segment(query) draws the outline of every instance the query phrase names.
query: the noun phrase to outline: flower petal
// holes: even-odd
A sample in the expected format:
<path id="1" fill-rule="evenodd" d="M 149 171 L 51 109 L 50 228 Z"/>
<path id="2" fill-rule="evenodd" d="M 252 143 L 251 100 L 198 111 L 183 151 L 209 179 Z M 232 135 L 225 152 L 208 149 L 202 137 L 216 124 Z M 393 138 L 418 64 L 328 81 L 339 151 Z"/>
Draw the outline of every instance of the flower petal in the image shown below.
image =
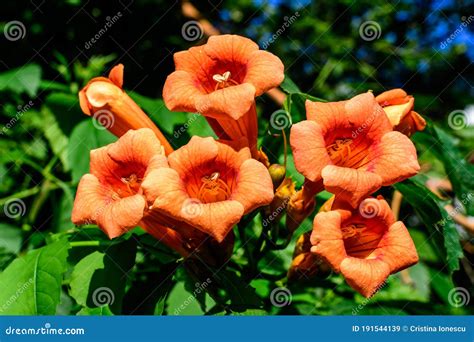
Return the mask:
<path id="1" fill-rule="evenodd" d="M 377 257 L 381 259 L 390 266 L 390 272 L 394 273 L 418 263 L 418 255 L 415 246 L 405 225 L 401 221 L 397 221 L 391 226 L 380 241 L 377 248 L 374 252 Z"/>
<path id="2" fill-rule="evenodd" d="M 342 237 L 342 233 L 340 228 L 341 224 L 341 217 L 339 213 L 335 211 L 323 212 L 317 214 L 313 222 L 313 229 L 310 240 L 312 245 L 311 252 L 321 257 L 330 264 L 333 269 L 337 272 L 339 272 L 341 263 L 347 256 Z"/>
<path id="3" fill-rule="evenodd" d="M 416 148 L 409 138 L 400 132 L 393 131 L 384 135 L 380 143 L 374 146 L 370 154 L 372 161 L 367 167 L 370 171 L 378 174 L 382 179 L 382 183 L 385 187 L 413 176 L 417 174 L 420 168 L 417 158 Z"/>
<path id="4" fill-rule="evenodd" d="M 240 202 L 244 208 L 244 214 L 246 214 L 261 206 L 269 204 L 272 200 L 274 196 L 273 189 L 273 183 L 266 167 L 261 163 L 253 159 L 247 159 L 241 166 L 239 171 L 236 185 L 231 197 L 231 199 Z"/>
<path id="5" fill-rule="evenodd" d="M 178 172 L 179 176 L 183 178 L 194 175 L 199 167 L 204 164 L 214 161 L 218 154 L 218 145 L 212 137 L 208 137 L 204 138 L 196 136 L 193 136 L 187 144 L 175 151 L 168 156 L 168 162 L 171 168 L 175 169 Z"/>
<path id="6" fill-rule="evenodd" d="M 215 118 L 228 117 L 237 120 L 249 111 L 254 102 L 256 89 L 251 83 L 245 83 L 216 90 L 209 94 L 199 96 L 196 100 L 196 108 L 201 114 Z"/>
<path id="7" fill-rule="evenodd" d="M 282 61 L 275 55 L 266 51 L 259 50 L 252 53 L 249 61 L 247 65 L 247 72 L 243 82 L 246 83 L 250 83 L 254 85 L 256 89 L 256 96 L 259 96 L 270 89 L 279 86 L 284 78 L 284 67 Z"/>
<path id="8" fill-rule="evenodd" d="M 102 185 L 94 175 L 87 174 L 82 177 L 78 187 L 73 209 L 72 214 L 72 222 L 76 224 L 95 223 L 111 238 L 119 236 L 131 228 L 136 226 L 143 216 L 143 212 L 145 207 L 145 199 L 140 195 L 136 195 L 116 200 L 112 200 L 112 191 Z"/>
<path id="9" fill-rule="evenodd" d="M 327 165 L 331 163 L 329 156 L 326 149 L 326 145 L 322 131 L 319 125 L 313 121 L 309 120 L 306 120 L 293 125 L 291 129 L 290 142 L 293 153 L 295 165 L 298 171 L 311 181 L 316 182 L 321 179 L 321 170 Z"/>
<path id="10" fill-rule="evenodd" d="M 185 71 L 177 70 L 169 75 L 166 80 L 163 90 L 163 99 L 168 109 L 174 111 L 196 112 L 196 100 L 202 93 L 196 86 L 196 82 L 191 74 Z"/>
<path id="11" fill-rule="evenodd" d="M 160 142 L 152 130 L 148 128 L 143 128 L 136 130 L 130 130 L 121 137 L 117 142 L 110 144 L 107 152 L 111 159 L 120 164 L 137 163 L 147 167 L 151 159 L 155 156 L 164 154 Z"/>
<path id="12" fill-rule="evenodd" d="M 341 262 L 341 272 L 349 285 L 364 296 L 369 297 L 371 296 L 379 289 L 390 274 L 390 268 L 388 264 L 378 259 L 361 259 L 352 257 L 348 257 Z"/>
<path id="13" fill-rule="evenodd" d="M 122 88 L 123 84 L 124 66 L 123 64 L 118 64 L 112 68 L 109 74 L 109 79 L 116 85 L 120 88 Z"/>
<path id="14" fill-rule="evenodd" d="M 248 38 L 236 35 L 219 35 L 209 37 L 207 44 L 204 47 L 205 52 L 211 59 L 218 59 L 222 61 L 237 62 L 245 65 L 249 60 L 253 52 L 258 51 L 259 49 L 258 45 Z"/>
<path id="15" fill-rule="evenodd" d="M 382 184 L 382 178 L 377 174 L 365 171 L 331 165 L 327 165 L 322 171 L 322 176 L 326 190 L 336 195 L 336 197 L 345 201 L 352 205 L 352 207 L 356 208 L 362 199 L 368 196 L 380 188 Z"/>

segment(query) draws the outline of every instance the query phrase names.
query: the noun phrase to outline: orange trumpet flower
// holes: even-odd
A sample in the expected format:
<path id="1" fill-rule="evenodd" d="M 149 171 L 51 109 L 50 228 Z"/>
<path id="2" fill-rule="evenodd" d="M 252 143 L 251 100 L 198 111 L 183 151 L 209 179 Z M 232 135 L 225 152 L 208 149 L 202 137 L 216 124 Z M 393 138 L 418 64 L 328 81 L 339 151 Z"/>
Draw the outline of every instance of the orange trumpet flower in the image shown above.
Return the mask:
<path id="1" fill-rule="evenodd" d="M 393 129 L 401 132 L 409 136 L 418 131 L 422 131 L 426 126 L 426 122 L 423 117 L 413 110 L 414 108 L 414 97 L 408 94 L 402 89 L 393 89 L 382 93 L 376 97 L 376 101 L 382 106 L 390 121 L 393 127 Z"/>
<path id="2" fill-rule="evenodd" d="M 150 172 L 142 184 L 143 189 L 149 203 L 153 203 L 151 209 L 171 219 L 196 228 L 213 237 L 220 243 L 242 216 L 263 205 L 269 204 L 273 198 L 273 184 L 267 169 L 264 165 L 251 158 L 248 148 L 242 149 L 238 152 L 224 144 L 217 142 L 212 138 L 204 138 L 193 136 L 189 143 L 169 155 L 168 160 L 169 166 L 163 166 Z"/>
<path id="3" fill-rule="evenodd" d="M 141 184 L 148 176 L 151 171 L 167 164 L 162 146 L 152 130 L 145 128 L 136 131 L 131 130 L 126 133 L 116 142 L 101 148 L 91 151 L 90 166 L 90 173 L 83 176 L 79 183 L 72 213 L 72 220 L 74 224 L 97 224 L 110 238 L 114 238 L 137 226 L 144 215 L 144 211 L 147 207 Z"/>
<path id="4" fill-rule="evenodd" d="M 124 66 L 120 64 L 114 67 L 110 72 L 108 78 L 104 77 L 97 77 L 92 79 L 79 93 L 80 107 L 85 114 L 93 117 L 117 137 L 121 136 L 131 129 L 150 128 L 157 137 L 164 148 L 166 154 L 172 153 L 173 149 L 165 137 L 159 129 L 134 101 L 130 98 L 122 88 Z"/>
<path id="5" fill-rule="evenodd" d="M 250 149 L 254 157 L 258 157 L 257 142 L 258 130 L 255 97 L 277 86 L 284 80 L 284 67 L 280 59 L 271 53 L 259 50 L 258 45 L 249 39 L 235 35 L 221 35 L 211 36 L 205 45 L 193 47 L 186 51 L 175 53 L 174 59 L 177 70 L 168 76 L 163 91 L 163 98 L 168 108 L 173 111 L 199 112 L 207 118 L 210 125 L 221 139 L 239 141 L 244 137 L 248 140 L 246 144 Z"/>
<path id="6" fill-rule="evenodd" d="M 318 213 L 314 219 L 311 237 L 311 252 L 327 261 L 336 272 L 341 272 L 349 285 L 365 297 L 370 297 L 381 287 L 389 275 L 413 265 L 419 261 L 415 246 L 405 225 L 400 221 L 395 222 L 394 216 L 387 202 L 380 196 L 376 198 L 368 198 L 361 202 L 358 210 L 344 208 L 344 205 L 335 204 L 332 211 Z"/>
<path id="7" fill-rule="evenodd" d="M 390 185 L 415 175 L 420 169 L 417 159 L 416 150 L 409 138 L 399 132 L 392 131 L 392 127 L 382 108 L 371 93 L 365 93 L 346 101 L 326 103 L 306 101 L 307 120 L 298 123 L 292 126 L 290 140 L 296 167 L 309 181 L 316 183 L 315 189 L 322 183 L 326 190 L 335 194 L 342 200 L 349 202 L 354 208 L 363 199 L 377 190 L 382 186 Z"/>

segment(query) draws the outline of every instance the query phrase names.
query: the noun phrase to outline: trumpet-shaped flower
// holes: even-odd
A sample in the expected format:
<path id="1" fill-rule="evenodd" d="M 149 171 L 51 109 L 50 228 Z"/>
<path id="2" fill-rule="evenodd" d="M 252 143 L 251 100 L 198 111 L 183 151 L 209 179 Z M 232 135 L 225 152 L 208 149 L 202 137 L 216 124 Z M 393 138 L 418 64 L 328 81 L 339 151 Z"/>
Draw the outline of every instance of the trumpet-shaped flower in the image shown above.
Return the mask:
<path id="1" fill-rule="evenodd" d="M 403 89 L 393 89 L 382 93 L 376 97 L 376 101 L 382 106 L 390 121 L 393 127 L 393 129 L 401 132 L 409 136 L 418 131 L 422 131 L 426 126 L 426 122 L 421 115 L 414 111 L 414 96 L 408 95 Z"/>
<path id="2" fill-rule="evenodd" d="M 376 292 L 390 275 L 417 263 L 418 257 L 415 247 L 407 229 L 401 221 L 396 222 L 393 214 L 386 201 L 380 198 L 367 198 L 361 203 L 358 209 L 353 209 L 345 205 L 334 205 L 332 211 L 318 213 L 314 219 L 311 237 L 311 252 L 327 261 L 336 272 L 342 273 L 349 285 L 364 296 L 369 297 Z"/>
<path id="3" fill-rule="evenodd" d="M 130 98 L 122 88 L 123 82 L 123 65 L 119 64 L 111 70 L 108 78 L 102 77 L 97 77 L 91 80 L 79 93 L 80 106 L 83 112 L 88 115 L 93 117 L 106 128 L 119 138 L 121 136 L 131 129 L 149 128 L 154 132 L 167 154 L 173 151 L 172 147 L 159 129 L 134 101 Z"/>
<path id="4" fill-rule="evenodd" d="M 219 137 L 225 140 L 239 141 L 243 137 L 247 138 L 247 144 L 250 148 L 254 156 L 258 154 L 257 147 L 257 120 L 255 104 L 255 97 L 280 84 L 284 77 L 283 72 L 284 68 L 280 59 L 271 53 L 259 50 L 258 45 L 249 39 L 235 35 L 211 36 L 205 45 L 193 47 L 186 51 L 177 52 L 174 56 L 176 70 L 168 76 L 163 91 L 163 97 L 168 109 L 176 111 L 198 112 L 207 117 L 209 123 Z"/>
<path id="5" fill-rule="evenodd" d="M 83 176 L 79 183 L 72 213 L 72 221 L 76 224 L 96 224 L 111 238 L 119 236 L 128 230 L 137 226 L 143 217 L 146 206 L 146 202 L 141 185 L 151 171 L 166 164 L 166 158 L 162 146 L 152 130 L 144 128 L 136 131 L 131 130 L 126 133 L 116 142 L 101 148 L 91 151 L 90 158 L 90 173 Z"/>
<path id="6" fill-rule="evenodd" d="M 382 108 L 371 93 L 365 93 L 346 101 L 326 103 L 306 101 L 307 120 L 298 123 L 292 126 L 290 139 L 296 167 L 309 181 L 319 184 L 322 182 L 326 190 L 335 194 L 340 198 L 350 203 L 353 207 L 357 206 L 361 199 L 376 191 L 382 186 L 386 186 L 415 175 L 419 170 L 415 147 L 408 137 L 399 132 L 392 131 L 392 127 Z"/>
<path id="7" fill-rule="evenodd" d="M 212 138 L 203 138 L 195 136 L 185 145 L 168 156 L 168 164 L 150 172 L 142 184 L 143 189 L 149 203 L 153 203 L 151 209 L 171 218 L 198 229 L 221 242 L 243 215 L 263 205 L 269 204 L 273 197 L 273 187 L 271 178 L 265 166 L 252 158 L 247 147 L 238 152 L 224 144 L 217 142 Z"/>

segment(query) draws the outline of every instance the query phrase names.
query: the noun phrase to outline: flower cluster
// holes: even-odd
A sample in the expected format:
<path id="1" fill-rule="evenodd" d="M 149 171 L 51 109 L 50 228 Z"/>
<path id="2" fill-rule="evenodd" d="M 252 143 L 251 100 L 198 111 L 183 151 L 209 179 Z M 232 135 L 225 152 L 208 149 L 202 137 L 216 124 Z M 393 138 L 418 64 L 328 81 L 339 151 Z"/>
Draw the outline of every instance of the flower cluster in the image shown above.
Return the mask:
<path id="1" fill-rule="evenodd" d="M 74 224 L 97 224 L 111 239 L 139 226 L 186 258 L 198 253 L 207 263 L 220 264 L 232 254 L 233 242 L 232 228 L 246 215 L 262 206 L 275 213 L 263 218 L 267 225 L 279 220 L 283 212 L 287 212 L 287 225 L 291 233 L 315 208 L 315 195 L 325 189 L 335 195 L 315 216 L 312 234 L 307 234 L 290 271 L 315 267 L 312 263 L 323 259 L 334 270 L 343 274 L 349 284 L 365 296 L 371 296 L 389 275 L 417 262 L 417 254 L 408 232 L 402 222 L 396 222 L 388 204 L 380 197 L 369 197 L 383 186 L 388 186 L 412 176 L 419 171 L 416 150 L 408 136 L 425 127 L 424 119 L 413 110 L 414 98 L 398 88 L 375 97 L 370 91 L 345 101 L 329 103 L 306 101 L 306 120 L 292 126 L 290 138 L 296 168 L 306 179 L 303 188 L 298 191 L 282 166 L 269 164 L 268 158 L 257 145 L 258 131 L 255 98 L 280 85 L 284 77 L 284 66 L 280 59 L 246 38 L 234 35 L 210 36 L 208 43 L 174 54 L 176 70 L 168 76 L 163 91 L 164 104 L 172 111 L 197 112 L 204 116 L 218 138 L 193 136 L 187 144 L 175 150 L 159 129 L 123 89 L 123 65 L 113 67 L 108 78 L 98 77 L 91 80 L 79 93 L 80 105 L 85 114 L 95 117 L 104 112 L 112 116 L 105 126 L 120 139 L 109 145 L 90 152 L 90 173 L 83 176 L 78 186 L 72 217 Z"/>

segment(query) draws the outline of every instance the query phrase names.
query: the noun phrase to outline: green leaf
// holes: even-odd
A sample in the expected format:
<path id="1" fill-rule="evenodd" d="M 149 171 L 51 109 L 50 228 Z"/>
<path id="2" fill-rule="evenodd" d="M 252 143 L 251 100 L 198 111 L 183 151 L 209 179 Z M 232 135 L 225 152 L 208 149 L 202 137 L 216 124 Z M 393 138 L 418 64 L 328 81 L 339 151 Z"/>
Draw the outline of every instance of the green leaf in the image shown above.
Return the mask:
<path id="1" fill-rule="evenodd" d="M 77 263 L 71 276 L 70 285 L 70 289 L 69 293 L 76 301 L 80 305 L 84 307 L 87 306 L 87 301 L 88 295 L 91 289 L 90 288 L 92 277 L 97 270 L 104 268 L 104 260 L 105 254 L 100 252 L 96 251 L 87 256 L 81 260 Z"/>
<path id="2" fill-rule="evenodd" d="M 69 162 L 72 167 L 72 178 L 74 182 L 78 182 L 83 175 L 89 172 L 90 151 L 92 150 L 111 143 L 115 141 L 116 137 L 110 133 L 108 131 L 96 128 L 93 124 L 92 120 L 87 120 L 77 125 L 74 129 L 69 140 L 68 151 Z"/>
<path id="3" fill-rule="evenodd" d="M 0 223 L 0 247 L 3 247 L 5 251 L 16 254 L 19 253 L 22 243 L 22 231 L 20 228 L 4 223 Z"/>
<path id="4" fill-rule="evenodd" d="M 41 79 L 41 69 L 39 65 L 33 64 L 28 64 L 19 68 L 13 69 L 6 72 L 0 74 L 0 91 L 8 89 L 18 94 L 21 94 L 25 92 L 31 97 L 35 96 L 39 87 Z"/>
<path id="5" fill-rule="evenodd" d="M 465 207 L 469 215 L 474 215 L 474 165 L 468 163 L 454 142 L 455 138 L 451 136 L 445 131 L 431 122 L 428 122 L 426 129 L 422 132 L 417 133 L 414 137 L 417 142 L 422 144 L 430 150 L 443 164 L 447 175 L 453 187 L 455 194 Z"/>
<path id="6" fill-rule="evenodd" d="M 396 184 L 393 186 L 402 193 L 405 199 L 409 202 L 426 227 L 429 232 L 430 238 L 429 243 L 435 243 L 436 249 L 440 255 L 445 261 L 451 273 L 459 269 L 459 260 L 463 255 L 462 249 L 459 240 L 459 236 L 452 219 L 444 208 L 445 203 L 441 200 L 429 190 L 419 181 L 415 177 Z"/>
<path id="7" fill-rule="evenodd" d="M 137 102 L 151 119 L 156 124 L 165 132 L 171 135 L 174 133 L 174 126 L 176 125 L 185 123 L 187 117 L 186 113 L 180 112 L 173 112 L 168 110 L 163 100 L 158 98 L 154 99 L 149 98 L 134 92 L 127 92 L 133 100 Z"/>
<path id="8" fill-rule="evenodd" d="M 88 120 L 86 115 L 82 113 L 82 111 L 80 108 L 77 94 L 62 93 L 58 92 L 53 92 L 46 97 L 45 102 L 47 106 L 51 111 L 55 117 L 58 124 L 63 133 L 69 136 L 76 125 L 85 119 Z"/>
<path id="9" fill-rule="evenodd" d="M 127 282 L 131 276 L 129 272 L 135 264 L 136 250 L 136 242 L 132 239 L 108 247 L 102 252 L 97 251 L 87 256 L 77 263 L 71 276 L 71 284 L 70 294 L 81 306 L 91 308 L 99 307 L 108 305 L 114 314 L 118 314 L 122 313 L 122 303 Z"/>
<path id="10" fill-rule="evenodd" d="M 168 315 L 203 315 L 204 313 L 199 302 L 196 297 L 197 293 L 193 291 L 189 291 L 187 287 L 185 281 L 179 281 L 173 288 L 169 294 L 167 301 L 167 311 Z"/>
<path id="11" fill-rule="evenodd" d="M 79 316 L 113 316 L 113 312 L 110 309 L 108 305 L 94 308 L 88 308 L 86 307 L 81 309 L 76 315 Z"/>
<path id="12" fill-rule="evenodd" d="M 301 93 L 301 91 L 297 85 L 285 74 L 285 77 L 283 81 L 280 86 L 285 92 L 289 94 L 294 93 Z"/>
<path id="13" fill-rule="evenodd" d="M 291 115 L 292 121 L 294 123 L 301 121 L 306 119 L 306 113 L 305 104 L 306 100 L 317 102 L 326 102 L 326 101 L 308 94 L 302 93 L 292 93 L 287 96 L 284 105 L 285 110 Z"/>
<path id="14" fill-rule="evenodd" d="M 46 106 L 42 106 L 41 113 L 43 118 L 42 123 L 43 121 L 42 128 L 45 136 L 49 143 L 54 154 L 59 157 L 63 166 L 64 171 L 70 171 L 70 166 L 68 156 L 68 138 L 64 134 L 60 128 L 54 116 L 50 110 Z"/>
<path id="15" fill-rule="evenodd" d="M 66 239 L 60 239 L 50 245 L 31 251 L 25 256 L 18 258 L 5 269 L 0 275 L 0 284 L 2 284 L 2 290 L 0 293 L 0 314 L 13 315 L 55 315 L 60 298 L 62 278 L 67 268 L 67 259 L 69 244 Z"/>

